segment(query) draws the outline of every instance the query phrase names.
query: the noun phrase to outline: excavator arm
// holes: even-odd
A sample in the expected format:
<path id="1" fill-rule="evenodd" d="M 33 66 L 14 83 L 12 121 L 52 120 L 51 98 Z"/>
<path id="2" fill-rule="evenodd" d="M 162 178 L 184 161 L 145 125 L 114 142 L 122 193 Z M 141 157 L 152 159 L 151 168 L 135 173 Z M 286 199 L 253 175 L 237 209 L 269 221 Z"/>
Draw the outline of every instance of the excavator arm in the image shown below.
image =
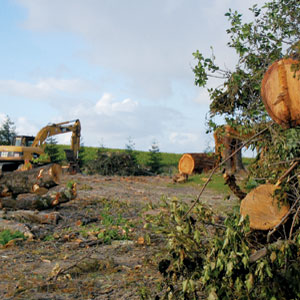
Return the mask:
<path id="1" fill-rule="evenodd" d="M 60 123 L 47 125 L 38 132 L 33 142 L 32 147 L 39 147 L 43 148 L 44 147 L 46 143 L 46 139 L 52 136 L 65 133 L 72 132 L 71 141 L 71 149 L 73 153 L 74 158 L 77 159 L 78 157 L 78 153 L 80 145 L 80 137 L 81 127 L 80 122 L 77 118 L 77 120 L 68 121 Z"/>

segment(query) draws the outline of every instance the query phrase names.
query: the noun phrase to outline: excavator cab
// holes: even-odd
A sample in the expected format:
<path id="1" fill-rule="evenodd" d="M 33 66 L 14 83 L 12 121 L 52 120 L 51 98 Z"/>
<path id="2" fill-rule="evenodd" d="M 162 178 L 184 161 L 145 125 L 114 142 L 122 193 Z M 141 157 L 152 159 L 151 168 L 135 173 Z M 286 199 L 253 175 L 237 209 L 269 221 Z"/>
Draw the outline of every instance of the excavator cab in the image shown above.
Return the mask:
<path id="1" fill-rule="evenodd" d="M 17 136 L 15 137 L 14 137 L 12 145 L 16 146 L 20 146 L 31 147 L 35 138 L 36 137 L 30 136 Z"/>

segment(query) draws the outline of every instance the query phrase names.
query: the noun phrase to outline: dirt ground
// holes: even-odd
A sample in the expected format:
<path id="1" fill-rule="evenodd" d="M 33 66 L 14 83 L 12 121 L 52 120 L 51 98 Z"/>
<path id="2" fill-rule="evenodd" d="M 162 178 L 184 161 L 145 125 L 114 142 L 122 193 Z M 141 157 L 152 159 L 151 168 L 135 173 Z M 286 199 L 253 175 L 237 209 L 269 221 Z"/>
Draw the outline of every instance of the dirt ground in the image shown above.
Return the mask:
<path id="1" fill-rule="evenodd" d="M 147 224 L 147 215 L 156 214 L 159 209 L 158 203 L 163 199 L 171 199 L 175 197 L 191 202 L 199 193 L 201 186 L 181 185 L 174 185 L 169 177 L 111 177 L 78 175 L 70 176 L 64 175 L 61 185 L 65 185 L 70 180 L 77 182 L 78 194 L 75 200 L 63 204 L 55 210 L 62 216 L 57 225 L 27 224 L 36 237 L 32 240 L 19 240 L 4 247 L 0 248 L 0 299 L 57 299 L 146 299 L 153 296 L 159 290 L 160 275 L 157 268 L 160 253 L 165 245 L 165 239 L 153 233 Z M 201 199 L 203 201 L 225 210 L 232 203 L 224 201 L 224 196 L 207 189 Z"/>

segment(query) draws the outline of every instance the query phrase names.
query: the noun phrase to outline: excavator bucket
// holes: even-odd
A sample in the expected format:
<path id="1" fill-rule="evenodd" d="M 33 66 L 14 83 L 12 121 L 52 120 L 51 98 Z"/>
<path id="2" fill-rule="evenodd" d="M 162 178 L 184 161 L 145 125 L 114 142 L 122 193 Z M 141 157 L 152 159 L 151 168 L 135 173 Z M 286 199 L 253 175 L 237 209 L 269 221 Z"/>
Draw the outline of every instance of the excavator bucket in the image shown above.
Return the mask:
<path id="1" fill-rule="evenodd" d="M 70 149 L 64 149 L 69 166 L 68 167 L 68 173 L 73 174 L 75 174 L 81 171 L 80 170 L 78 163 L 78 159 L 74 157 L 74 152 Z"/>

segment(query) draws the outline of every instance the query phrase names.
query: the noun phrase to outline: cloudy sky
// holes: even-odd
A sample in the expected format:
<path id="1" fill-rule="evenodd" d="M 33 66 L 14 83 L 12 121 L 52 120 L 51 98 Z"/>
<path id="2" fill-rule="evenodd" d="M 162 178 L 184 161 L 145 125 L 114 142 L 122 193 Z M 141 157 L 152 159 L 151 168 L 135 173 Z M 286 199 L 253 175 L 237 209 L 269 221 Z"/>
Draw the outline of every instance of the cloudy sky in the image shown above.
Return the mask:
<path id="1" fill-rule="evenodd" d="M 18 134 L 36 134 L 38 130 L 49 123 L 80 119 L 82 126 L 83 143 L 87 146 L 104 146 L 114 148 L 124 148 L 130 137 L 138 150 L 148 150 L 154 140 L 158 143 L 160 151 L 181 153 L 186 152 L 201 152 L 214 145 L 212 136 L 205 134 L 209 100 L 206 90 L 194 86 L 194 77 L 192 69 L 195 62 L 192 55 L 197 49 L 208 57 L 211 45 L 219 63 L 229 68 L 235 66 L 236 58 L 233 52 L 225 46 L 227 42 L 226 29 L 229 25 L 224 14 L 231 8 L 242 13 L 246 20 L 250 15 L 248 8 L 255 4 L 262 5 L 264 1 L 256 0 L 86 0 L 0 0 L 0 37 L 1 41 L 0 54 L 0 121 L 8 115 L 15 124 Z M 59 141 L 68 143 L 70 136 L 61 136 Z"/>

